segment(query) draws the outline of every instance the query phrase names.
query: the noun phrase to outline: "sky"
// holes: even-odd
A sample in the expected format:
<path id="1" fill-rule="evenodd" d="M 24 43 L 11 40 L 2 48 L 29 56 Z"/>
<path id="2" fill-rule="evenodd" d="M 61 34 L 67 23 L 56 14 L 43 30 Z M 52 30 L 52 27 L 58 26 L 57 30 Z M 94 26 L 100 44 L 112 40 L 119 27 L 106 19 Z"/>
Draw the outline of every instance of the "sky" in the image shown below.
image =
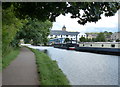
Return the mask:
<path id="1" fill-rule="evenodd" d="M 70 18 L 71 13 L 70 15 L 70 13 L 68 14 L 66 14 L 66 16 L 61 15 L 57 17 L 56 18 L 56 22 L 53 22 L 53 25 L 52 30 L 62 30 L 62 28 L 65 24 L 66 28 L 66 30 L 69 31 L 77 31 L 82 33 L 91 32 L 102 32 L 106 31 L 111 32 L 118 32 L 118 12 L 114 15 L 116 16 L 106 17 L 102 15 L 101 17 L 103 18 L 99 20 L 99 21 L 95 23 L 91 22 L 93 23 L 88 23 L 83 26 L 83 25 L 78 24 L 77 19 L 74 19 Z"/>

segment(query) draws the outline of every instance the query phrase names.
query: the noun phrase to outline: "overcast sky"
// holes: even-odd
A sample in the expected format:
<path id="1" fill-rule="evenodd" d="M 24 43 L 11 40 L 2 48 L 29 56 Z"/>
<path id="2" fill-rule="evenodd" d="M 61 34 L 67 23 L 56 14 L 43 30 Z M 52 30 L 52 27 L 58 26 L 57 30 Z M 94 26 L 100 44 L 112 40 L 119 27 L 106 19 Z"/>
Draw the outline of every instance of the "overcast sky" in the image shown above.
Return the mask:
<path id="1" fill-rule="evenodd" d="M 101 32 L 105 31 L 112 32 L 118 32 L 118 11 L 115 15 L 115 16 L 108 17 L 104 17 L 102 14 L 102 20 L 101 18 L 98 22 L 94 23 L 88 23 L 83 26 L 83 25 L 78 24 L 77 19 L 71 19 L 70 16 L 72 14 L 68 14 L 65 16 L 61 15 L 56 18 L 56 22 L 53 22 L 53 25 L 52 30 L 61 30 L 64 24 L 66 26 L 66 30 L 69 31 L 77 31 L 82 33 L 89 32 Z"/>

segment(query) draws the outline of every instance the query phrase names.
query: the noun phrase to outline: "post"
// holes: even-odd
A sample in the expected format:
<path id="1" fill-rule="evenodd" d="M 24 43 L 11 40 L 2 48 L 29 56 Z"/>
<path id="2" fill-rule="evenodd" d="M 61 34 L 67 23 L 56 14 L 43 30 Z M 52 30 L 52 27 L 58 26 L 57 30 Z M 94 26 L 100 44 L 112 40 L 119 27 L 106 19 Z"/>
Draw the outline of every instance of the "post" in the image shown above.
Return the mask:
<path id="1" fill-rule="evenodd" d="M 71 45 L 72 43 L 72 37 L 71 39 Z"/>
<path id="2" fill-rule="evenodd" d="M 76 36 L 76 45 L 77 43 L 77 34 Z"/>

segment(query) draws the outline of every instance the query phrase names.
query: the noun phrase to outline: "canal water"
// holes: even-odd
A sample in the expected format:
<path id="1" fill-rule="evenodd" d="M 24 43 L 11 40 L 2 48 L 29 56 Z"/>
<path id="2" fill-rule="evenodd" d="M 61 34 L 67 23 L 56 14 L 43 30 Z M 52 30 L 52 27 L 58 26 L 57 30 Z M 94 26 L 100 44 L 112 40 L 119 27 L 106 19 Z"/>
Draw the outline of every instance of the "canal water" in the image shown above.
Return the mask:
<path id="1" fill-rule="evenodd" d="M 56 60 L 58 64 L 58 65 L 67 77 L 70 82 L 71 85 L 118 85 L 118 56 L 109 55 L 97 54 L 93 53 L 81 52 L 74 51 L 61 49 L 50 47 L 38 47 L 30 46 L 33 48 L 39 49 L 41 50 L 46 49 L 48 50 L 47 53 L 50 57 L 52 60 Z"/>

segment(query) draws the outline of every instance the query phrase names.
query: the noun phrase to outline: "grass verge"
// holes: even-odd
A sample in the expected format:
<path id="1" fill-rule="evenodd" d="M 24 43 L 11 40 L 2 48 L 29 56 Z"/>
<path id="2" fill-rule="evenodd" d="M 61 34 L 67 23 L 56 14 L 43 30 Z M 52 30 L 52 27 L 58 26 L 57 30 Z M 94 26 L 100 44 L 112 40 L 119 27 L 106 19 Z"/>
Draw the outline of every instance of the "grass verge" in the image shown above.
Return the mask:
<path id="1" fill-rule="evenodd" d="M 56 62 L 56 61 L 51 60 L 46 54 L 37 50 L 33 49 L 30 48 L 33 53 L 34 51 L 34 53 L 36 57 L 36 62 L 38 69 L 39 76 L 40 80 L 40 84 L 43 85 L 68 85 L 66 86 L 70 87 L 68 79 L 66 77 L 61 70 L 61 68 L 60 70 Z"/>
<path id="2" fill-rule="evenodd" d="M 14 48 L 16 49 L 11 49 L 11 50 L 7 55 L 2 58 L 2 67 L 3 69 L 7 67 L 11 62 L 13 60 L 17 57 L 20 51 L 20 48 Z"/>

